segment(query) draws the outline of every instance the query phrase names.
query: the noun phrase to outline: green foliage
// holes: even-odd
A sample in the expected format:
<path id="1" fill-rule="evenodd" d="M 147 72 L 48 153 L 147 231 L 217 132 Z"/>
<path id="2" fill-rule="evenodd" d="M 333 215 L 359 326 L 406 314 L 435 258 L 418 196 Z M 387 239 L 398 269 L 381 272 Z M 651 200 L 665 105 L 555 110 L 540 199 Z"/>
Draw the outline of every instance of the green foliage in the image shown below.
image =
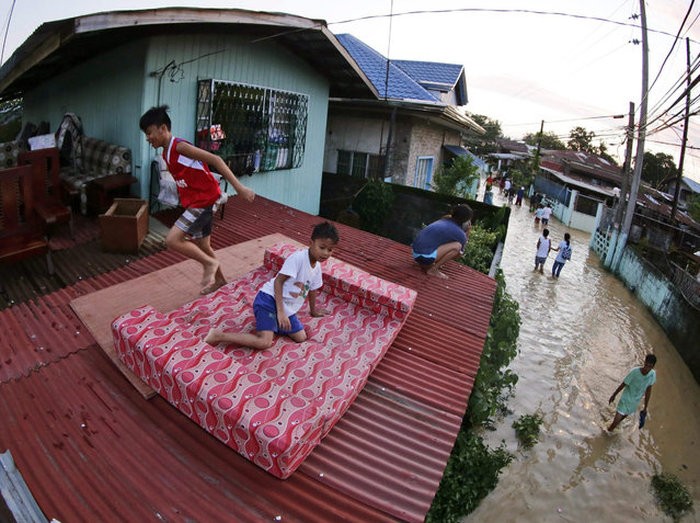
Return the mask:
<path id="1" fill-rule="evenodd" d="M 465 145 L 470 151 L 478 156 L 484 156 L 498 151 L 497 139 L 503 138 L 500 122 L 492 119 L 484 115 L 474 114 L 469 117 L 487 131 L 484 135 L 478 135 L 475 133 L 469 133 L 464 140 Z"/>
<path id="2" fill-rule="evenodd" d="M 643 157 L 642 174 L 642 179 L 653 187 L 658 188 L 661 182 L 667 179 L 671 179 L 678 176 L 678 170 L 675 164 L 672 156 L 664 153 L 658 153 L 654 154 L 650 152 L 645 152 Z"/>
<path id="3" fill-rule="evenodd" d="M 655 493 L 656 499 L 664 513 L 671 517 L 675 521 L 679 521 L 683 515 L 693 510 L 693 500 L 687 489 L 675 475 L 663 473 L 654 475 L 651 480 L 651 485 Z"/>
<path id="4" fill-rule="evenodd" d="M 700 223 L 700 195 L 694 195 L 689 198 L 687 205 L 688 212 L 692 219 L 699 223 Z"/>
<path id="5" fill-rule="evenodd" d="M 515 421 L 513 422 L 512 427 L 515 429 L 516 435 L 521 444 L 525 448 L 530 448 L 537 442 L 540 431 L 540 426 L 543 421 L 542 417 L 538 414 L 526 414 L 521 416 Z"/>
<path id="6" fill-rule="evenodd" d="M 497 285 L 496 294 L 488 332 L 481 359 L 480 366 L 470 398 L 467 413 L 467 418 L 469 425 L 476 426 L 489 423 L 491 418 L 497 413 L 505 410 L 505 399 L 517 382 L 518 376 L 507 367 L 517 354 L 517 341 L 521 322 L 518 303 L 507 293 L 505 279 L 500 269 L 496 275 Z"/>
<path id="7" fill-rule="evenodd" d="M 589 132 L 584 128 L 579 126 L 574 128 L 570 132 L 569 140 L 567 143 L 568 148 L 576 151 L 580 151 L 592 153 L 596 153 L 593 143 L 593 139 L 595 136 L 595 132 Z"/>
<path id="8" fill-rule="evenodd" d="M 549 131 L 551 132 L 543 132 L 540 137 L 540 133 L 528 133 L 523 137 L 523 141 L 529 145 L 533 146 L 537 146 L 539 140 L 541 150 L 542 149 L 559 150 L 566 150 L 566 145 L 560 139 L 556 133 Z"/>
<path id="9" fill-rule="evenodd" d="M 440 168 L 434 177 L 432 183 L 435 192 L 446 195 L 467 198 L 471 197 L 470 191 L 473 181 L 478 179 L 478 167 L 474 165 L 470 157 L 466 156 L 461 156 L 453 159 L 449 166 Z"/>
<path id="10" fill-rule="evenodd" d="M 505 450 L 503 444 L 494 450 L 489 449 L 484 443 L 481 437 L 463 428 L 459 434 L 432 505 L 425 519 L 426 523 L 448 523 L 460 521 L 462 517 L 475 509 L 483 498 L 496 486 L 500 470 L 512 460 L 513 456 Z"/>
<path id="11" fill-rule="evenodd" d="M 488 274 L 498 240 L 498 233 L 490 231 L 484 228 L 478 224 L 474 224 L 471 229 L 468 242 L 461 258 L 460 262 L 483 273 Z"/>
<path id="12" fill-rule="evenodd" d="M 370 179 L 358 195 L 353 203 L 353 206 L 360 216 L 363 229 L 376 234 L 381 234 L 383 223 L 391 212 L 394 199 L 394 195 L 390 185 L 380 180 L 374 179 Z"/>
<path id="13" fill-rule="evenodd" d="M 517 381 L 517 376 L 506 368 L 517 353 L 517 341 L 521 321 L 517 302 L 507 294 L 504 274 L 499 270 L 496 276 L 497 286 L 492 315 L 479 369 L 462 426 L 431 508 L 425 522 L 456 522 L 475 509 L 483 498 L 495 487 L 501 469 L 514 458 L 502 445 L 494 450 L 489 449 L 478 435 L 473 432 L 474 427 L 487 423 L 492 415 L 505 409 L 505 393 L 510 391 Z M 481 243 L 470 237 L 470 243 Z"/>
<path id="14" fill-rule="evenodd" d="M 522 169 L 513 168 L 508 171 L 509 177 L 511 177 L 513 186 L 516 190 L 520 187 L 527 187 L 534 181 L 534 177 L 530 169 L 526 165 L 522 165 Z"/>

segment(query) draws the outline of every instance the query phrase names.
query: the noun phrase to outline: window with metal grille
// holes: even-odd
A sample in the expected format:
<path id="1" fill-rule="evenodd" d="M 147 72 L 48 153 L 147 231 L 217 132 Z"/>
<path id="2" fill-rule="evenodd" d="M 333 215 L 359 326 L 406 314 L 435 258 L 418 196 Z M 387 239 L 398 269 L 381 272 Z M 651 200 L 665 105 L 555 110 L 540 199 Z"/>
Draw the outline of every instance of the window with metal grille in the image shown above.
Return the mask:
<path id="1" fill-rule="evenodd" d="M 385 156 L 381 155 L 376 155 L 362 152 L 342 150 L 338 150 L 336 173 L 365 178 L 379 178 L 383 176 L 384 162 Z"/>
<path id="2" fill-rule="evenodd" d="M 301 94 L 250 85 L 218 80 L 207 79 L 198 81 L 195 145 L 222 157 L 235 174 L 250 174 L 257 172 L 296 168 L 302 165 L 304 158 L 308 105 L 308 96 Z"/>
<path id="3" fill-rule="evenodd" d="M 414 182 L 414 186 L 421 189 L 431 190 L 431 186 L 433 171 L 433 165 L 434 161 L 433 157 L 423 156 L 425 157 L 418 157 L 416 163 L 416 168 Z"/>

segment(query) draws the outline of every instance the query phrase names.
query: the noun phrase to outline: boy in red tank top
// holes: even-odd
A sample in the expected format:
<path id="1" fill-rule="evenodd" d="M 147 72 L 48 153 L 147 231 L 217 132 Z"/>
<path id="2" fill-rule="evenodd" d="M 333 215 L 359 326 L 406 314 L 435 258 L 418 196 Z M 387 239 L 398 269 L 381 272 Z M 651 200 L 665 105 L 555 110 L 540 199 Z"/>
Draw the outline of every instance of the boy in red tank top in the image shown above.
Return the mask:
<path id="1" fill-rule="evenodd" d="M 244 186 L 235 176 L 221 157 L 197 147 L 182 139 L 174 137 L 171 132 L 171 121 L 167 113 L 168 106 L 159 106 L 150 109 L 142 115 L 139 124 L 148 142 L 155 149 L 163 147 L 163 156 L 169 170 L 176 182 L 181 205 L 186 209 L 169 232 L 166 238 L 167 247 L 199 262 L 203 268 L 202 287 L 201 294 L 207 294 L 227 283 L 210 243 L 214 205 L 221 195 L 220 185 L 209 169 L 209 164 L 228 181 L 239 195 L 247 201 L 252 202 L 255 197 L 255 192 Z"/>

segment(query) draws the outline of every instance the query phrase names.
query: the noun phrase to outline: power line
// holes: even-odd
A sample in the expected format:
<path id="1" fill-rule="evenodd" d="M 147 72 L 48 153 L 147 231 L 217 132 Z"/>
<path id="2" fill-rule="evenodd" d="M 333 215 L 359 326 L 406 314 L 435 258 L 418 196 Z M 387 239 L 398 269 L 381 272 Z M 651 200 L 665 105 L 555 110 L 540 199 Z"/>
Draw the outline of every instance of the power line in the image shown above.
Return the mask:
<path id="1" fill-rule="evenodd" d="M 428 14 L 449 14 L 461 12 L 502 13 L 532 14 L 541 15 L 565 17 L 583 20 L 604 22 L 626 27 L 640 28 L 641 27 L 633 23 L 617 21 L 602 17 L 552 11 L 547 11 L 524 9 L 504 9 L 482 8 L 459 8 L 457 9 L 421 10 L 409 11 L 391 14 L 371 15 L 337 21 L 328 23 L 328 25 L 337 25 L 362 21 L 384 18 L 388 16 L 395 17 Z M 675 38 L 677 36 L 664 31 L 647 28 L 647 31 L 670 36 Z M 700 42 L 692 40 L 695 44 Z"/>
<path id="2" fill-rule="evenodd" d="M 647 91 L 647 95 L 653 88 L 660 75 L 664 68 L 666 64 L 668 59 L 672 53 L 679 38 L 684 25 L 688 18 L 692 10 L 695 0 L 691 0 L 690 4 L 687 11 L 674 39 L 670 49 L 663 61 L 655 78 L 651 85 Z"/>

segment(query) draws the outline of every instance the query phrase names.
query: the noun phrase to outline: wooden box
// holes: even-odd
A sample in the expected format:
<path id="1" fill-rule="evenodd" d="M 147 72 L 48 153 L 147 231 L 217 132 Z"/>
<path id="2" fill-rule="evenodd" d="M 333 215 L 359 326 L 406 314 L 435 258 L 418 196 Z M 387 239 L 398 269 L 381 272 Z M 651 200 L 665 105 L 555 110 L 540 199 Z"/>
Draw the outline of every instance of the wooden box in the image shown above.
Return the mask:
<path id="1" fill-rule="evenodd" d="M 149 219 L 147 202 L 141 199 L 125 198 L 116 198 L 108 210 L 99 216 L 100 234 L 102 250 L 109 252 L 126 253 L 137 253 L 140 246 L 148 233 L 148 223 Z"/>

